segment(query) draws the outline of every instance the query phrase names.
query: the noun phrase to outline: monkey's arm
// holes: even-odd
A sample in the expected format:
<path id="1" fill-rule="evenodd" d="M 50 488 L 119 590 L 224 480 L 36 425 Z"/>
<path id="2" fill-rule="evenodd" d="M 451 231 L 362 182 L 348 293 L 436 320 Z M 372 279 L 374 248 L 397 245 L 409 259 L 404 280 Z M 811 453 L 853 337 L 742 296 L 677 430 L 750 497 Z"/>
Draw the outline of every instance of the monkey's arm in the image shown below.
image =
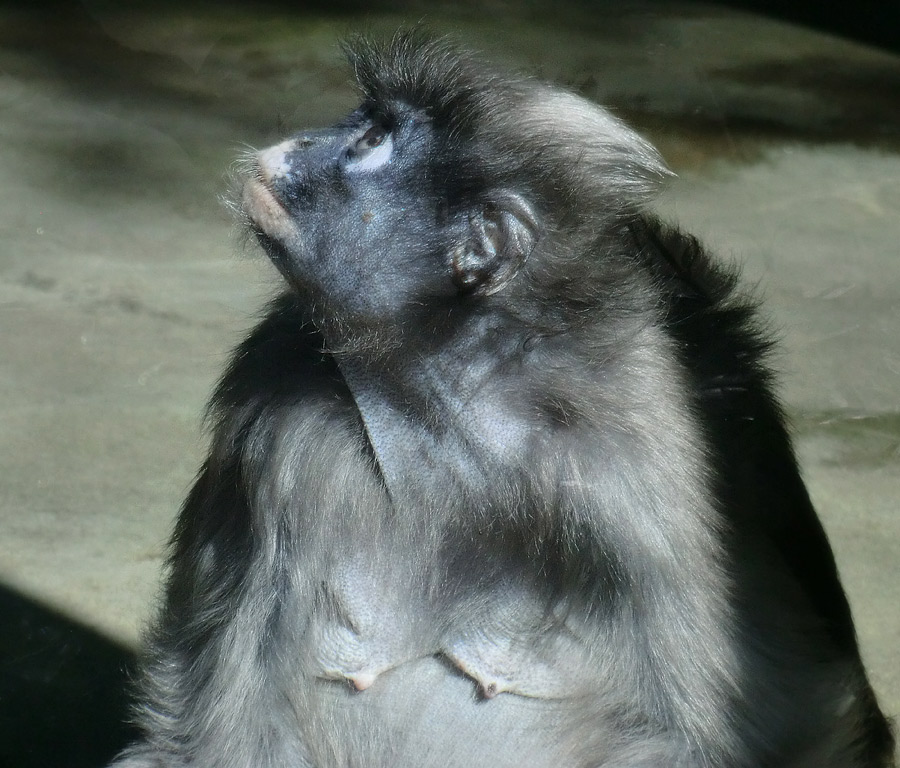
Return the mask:
<path id="1" fill-rule="evenodd" d="M 631 228 L 635 250 L 645 258 L 647 267 L 659 281 L 669 307 L 666 317 L 667 330 L 677 341 L 695 397 L 695 407 L 710 445 L 709 453 L 716 497 L 732 533 L 754 531 L 774 548 L 837 644 L 847 653 L 858 654 L 849 605 L 840 583 L 832 550 L 802 479 L 781 406 L 773 389 L 773 375 L 766 363 L 772 342 L 760 324 L 755 300 L 736 291 L 736 274 L 715 264 L 694 237 L 647 217 L 635 220 Z"/>

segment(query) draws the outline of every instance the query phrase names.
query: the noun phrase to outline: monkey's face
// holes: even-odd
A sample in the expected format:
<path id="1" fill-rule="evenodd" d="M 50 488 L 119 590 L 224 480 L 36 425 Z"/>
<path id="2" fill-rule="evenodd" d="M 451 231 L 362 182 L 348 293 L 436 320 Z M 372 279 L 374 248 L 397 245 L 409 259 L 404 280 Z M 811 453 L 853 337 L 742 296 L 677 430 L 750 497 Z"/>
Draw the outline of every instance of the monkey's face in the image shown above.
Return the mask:
<path id="1" fill-rule="evenodd" d="M 426 311 L 444 311 L 451 304 L 473 294 L 494 292 L 512 276 L 534 240 L 536 225 L 525 201 L 508 195 L 501 202 L 468 196 L 459 204 L 450 170 L 462 164 L 425 111 L 398 103 L 376 108 L 365 105 L 331 129 L 301 133 L 257 154 L 255 173 L 244 185 L 242 208 L 273 261 L 291 285 L 307 298 L 318 314 L 352 332 L 402 325 Z"/>
<path id="2" fill-rule="evenodd" d="M 413 110 L 398 110 L 389 116 L 361 109 L 331 129 L 299 134 L 258 154 L 256 175 L 244 185 L 243 208 L 277 267 L 292 285 L 347 324 L 392 321 L 407 307 L 455 295 L 450 260 L 464 223 L 448 215 L 435 190 L 426 159 L 435 140 L 429 119 Z"/>

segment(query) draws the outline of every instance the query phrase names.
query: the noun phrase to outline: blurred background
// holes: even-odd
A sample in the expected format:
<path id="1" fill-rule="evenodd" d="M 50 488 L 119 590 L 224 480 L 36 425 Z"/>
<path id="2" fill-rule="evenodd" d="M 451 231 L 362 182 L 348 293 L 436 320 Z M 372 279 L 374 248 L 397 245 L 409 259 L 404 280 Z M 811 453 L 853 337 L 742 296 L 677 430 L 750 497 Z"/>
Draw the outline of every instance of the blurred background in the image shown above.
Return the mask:
<path id="1" fill-rule="evenodd" d="M 781 341 L 776 360 L 806 479 L 831 537 L 857 620 L 865 660 L 887 713 L 900 714 L 900 243 L 900 35 L 893 2 L 829 3 L 477 2 L 110 3 L 0 3 L 0 767 L 100 766 L 128 739 L 124 690 L 143 628 L 154 613 L 168 532 L 203 454 L 202 408 L 231 348 L 253 324 L 261 305 L 280 285 L 268 262 L 240 238 L 222 202 L 230 164 L 243 147 L 261 147 L 298 128 L 330 123 L 354 106 L 356 98 L 337 44 L 342 35 L 362 30 L 383 33 L 422 20 L 505 66 L 550 78 L 610 107 L 658 145 L 677 175 L 657 205 L 662 216 L 694 232 L 726 260 L 742 264 L 748 286 L 763 297 L 771 326 Z"/>

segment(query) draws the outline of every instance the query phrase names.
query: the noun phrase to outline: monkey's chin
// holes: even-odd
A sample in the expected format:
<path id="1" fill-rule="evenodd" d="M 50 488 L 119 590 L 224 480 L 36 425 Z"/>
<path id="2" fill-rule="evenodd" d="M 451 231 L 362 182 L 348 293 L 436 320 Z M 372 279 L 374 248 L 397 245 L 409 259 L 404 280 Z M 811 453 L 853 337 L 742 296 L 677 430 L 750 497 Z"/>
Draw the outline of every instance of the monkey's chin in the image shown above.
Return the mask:
<path id="1" fill-rule="evenodd" d="M 252 225 L 260 230 L 271 239 L 287 245 L 297 237 L 297 231 L 288 213 L 272 191 L 262 182 L 256 179 L 250 179 L 243 185 L 241 204 L 241 209 Z"/>

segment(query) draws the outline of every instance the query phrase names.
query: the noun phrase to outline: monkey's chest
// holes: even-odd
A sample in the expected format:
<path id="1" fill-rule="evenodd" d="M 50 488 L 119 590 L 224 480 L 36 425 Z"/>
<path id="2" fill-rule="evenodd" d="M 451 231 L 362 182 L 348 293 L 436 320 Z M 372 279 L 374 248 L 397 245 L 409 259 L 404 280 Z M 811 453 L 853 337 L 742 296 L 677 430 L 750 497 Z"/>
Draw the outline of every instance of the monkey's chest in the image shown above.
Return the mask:
<path id="1" fill-rule="evenodd" d="M 554 599 L 548 587 L 526 567 L 511 568 L 479 553 L 472 557 L 436 558 L 440 565 L 398 555 L 348 559 L 336 566 L 330 582 L 322 585 L 319 613 L 307 637 L 314 660 L 314 675 L 325 679 L 346 680 L 359 692 L 378 685 L 382 675 L 426 657 L 438 657 L 470 678 L 481 697 L 492 698 L 501 693 L 544 699 L 565 699 L 580 695 L 593 685 L 597 667 L 586 639 L 592 635 L 586 611 Z"/>

